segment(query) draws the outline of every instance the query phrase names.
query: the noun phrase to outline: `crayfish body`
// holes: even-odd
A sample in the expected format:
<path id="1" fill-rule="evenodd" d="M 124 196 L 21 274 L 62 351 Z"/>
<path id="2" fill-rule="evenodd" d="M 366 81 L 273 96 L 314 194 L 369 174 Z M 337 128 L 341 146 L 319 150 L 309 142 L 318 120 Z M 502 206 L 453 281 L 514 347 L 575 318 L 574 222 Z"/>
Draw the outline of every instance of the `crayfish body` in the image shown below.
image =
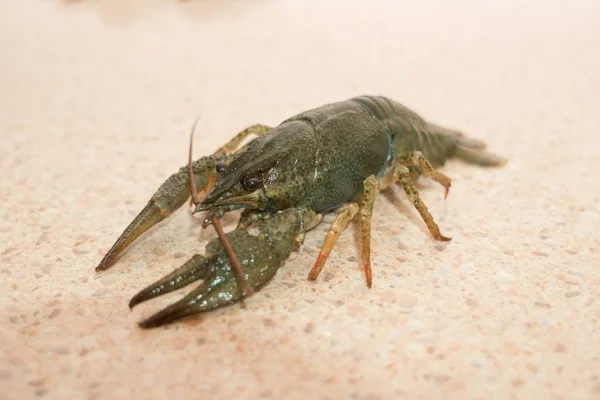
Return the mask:
<path id="1" fill-rule="evenodd" d="M 203 312 L 239 301 L 267 283 L 296 247 L 302 244 L 306 232 L 316 226 L 324 213 L 337 209 L 337 213 L 315 264 L 309 274 L 309 279 L 316 279 L 324 265 L 337 239 L 359 211 L 362 236 L 362 260 L 367 286 L 371 287 L 372 277 L 370 259 L 370 228 L 374 202 L 379 190 L 396 183 L 400 185 L 423 219 L 435 240 L 447 241 L 419 196 L 414 182 L 421 174 L 441 184 L 448 194 L 451 179 L 436 170 L 449 158 L 456 157 L 480 166 L 499 166 L 505 163 L 504 159 L 485 150 L 486 146 L 483 142 L 465 137 L 462 133 L 428 123 L 414 112 L 396 102 L 383 97 L 362 96 L 313 109 L 286 120 L 274 129 L 264 125 L 255 125 L 241 132 L 211 156 L 204 157 L 182 168 L 161 186 L 144 209 L 134 220 L 99 264 L 97 270 L 105 269 L 112 265 L 125 248 L 144 232 L 185 204 L 191 195 L 195 203 L 195 212 L 206 211 L 204 226 L 214 223 L 217 229 L 218 219 L 228 212 L 243 209 L 237 228 L 226 235 L 220 231 L 220 237 L 207 244 L 206 256 L 196 255 L 177 270 L 142 291 L 131 300 L 130 307 L 198 280 L 204 280 L 197 288 L 184 298 L 142 322 L 141 327 L 158 326 L 192 314 Z M 252 134 L 258 137 L 238 149 L 243 140 Z M 206 196 L 200 201 L 195 186 Z M 257 226 L 258 234 L 251 234 L 251 226 Z M 236 267 L 241 275 L 236 277 Z"/>

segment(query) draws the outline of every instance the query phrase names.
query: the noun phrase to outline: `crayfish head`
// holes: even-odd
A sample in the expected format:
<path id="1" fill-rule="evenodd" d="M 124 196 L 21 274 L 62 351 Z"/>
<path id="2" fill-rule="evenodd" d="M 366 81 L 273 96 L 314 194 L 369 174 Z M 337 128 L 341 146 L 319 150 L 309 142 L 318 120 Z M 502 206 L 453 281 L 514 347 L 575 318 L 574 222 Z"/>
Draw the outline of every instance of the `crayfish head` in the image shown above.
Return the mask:
<path id="1" fill-rule="evenodd" d="M 196 211 L 211 210 L 224 206 L 272 211 L 278 211 L 292 207 L 304 206 L 309 196 L 311 178 L 314 172 L 315 162 L 314 140 L 311 127 L 307 123 L 300 121 L 289 121 L 273 129 L 269 133 L 250 142 L 245 150 L 237 155 L 220 174 L 212 190 L 204 200 L 197 205 Z"/>

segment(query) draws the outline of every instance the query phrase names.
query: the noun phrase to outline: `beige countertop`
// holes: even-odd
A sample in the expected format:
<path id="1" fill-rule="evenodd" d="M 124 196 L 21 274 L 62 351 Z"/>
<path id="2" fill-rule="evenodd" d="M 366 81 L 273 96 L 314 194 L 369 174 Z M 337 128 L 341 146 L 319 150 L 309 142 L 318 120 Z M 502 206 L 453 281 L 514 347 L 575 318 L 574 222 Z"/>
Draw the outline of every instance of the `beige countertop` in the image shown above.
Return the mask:
<path id="1" fill-rule="evenodd" d="M 598 176 L 600 153 L 600 7 L 597 2 L 523 1 L 494 2 L 380 1 L 138 1 L 96 0 L 69 2 L 24 0 L 0 3 L 0 287 L 0 399 L 226 399 L 429 399 L 600 399 L 600 186 Z M 97 274 L 93 268 L 162 181 L 186 162 L 189 129 L 196 118 L 202 117 L 196 136 L 196 155 L 209 154 L 244 127 L 259 122 L 273 125 L 303 110 L 361 94 L 384 95 L 404 103 L 430 120 L 466 131 L 509 159 L 504 169 L 479 169 L 454 160 L 442 169 L 454 182 L 447 200 L 438 185 L 422 179 L 421 194 L 450 243 L 435 243 L 399 187 L 377 198 L 373 220 L 373 288 L 367 290 L 361 270 L 358 228 L 354 224 L 342 237 L 318 281 L 305 280 L 329 224 L 308 233 L 305 245 L 286 262 L 272 282 L 242 308 L 234 306 L 158 329 L 141 330 L 136 323 L 182 295 L 176 294 L 128 310 L 127 301 L 139 290 L 180 265 L 215 235 L 185 210 L 135 244 L 111 270 Z"/>

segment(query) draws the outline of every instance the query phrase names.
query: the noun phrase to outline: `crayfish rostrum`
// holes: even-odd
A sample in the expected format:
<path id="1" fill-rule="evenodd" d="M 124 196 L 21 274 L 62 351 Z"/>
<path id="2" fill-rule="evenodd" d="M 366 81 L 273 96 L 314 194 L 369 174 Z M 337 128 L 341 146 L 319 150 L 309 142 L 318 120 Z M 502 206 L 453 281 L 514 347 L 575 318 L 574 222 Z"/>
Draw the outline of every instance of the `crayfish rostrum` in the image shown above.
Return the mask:
<path id="1" fill-rule="evenodd" d="M 203 312 L 234 303 L 248 297 L 266 284 L 295 248 L 302 244 L 306 232 L 316 226 L 324 213 L 338 210 L 308 279 L 316 280 L 336 240 L 359 211 L 362 236 L 362 259 L 367 287 L 371 287 L 370 232 L 374 201 L 379 191 L 395 183 L 400 185 L 424 221 L 435 240 L 446 241 L 451 239 L 443 235 L 419 195 L 414 183 L 420 174 L 441 184 L 447 196 L 451 179 L 437 170 L 448 158 L 455 157 L 480 166 L 501 166 L 505 159 L 486 151 L 486 143 L 466 137 L 462 133 L 427 122 L 414 112 L 394 101 L 383 97 L 362 96 L 316 108 L 287 119 L 274 129 L 261 124 L 248 127 L 212 155 L 191 162 L 191 143 L 189 163 L 165 181 L 145 207 L 123 233 L 96 268 L 100 271 L 111 266 L 126 247 L 151 227 L 166 218 L 192 198 L 197 212 L 206 211 L 203 226 L 213 224 L 219 236 L 207 244 L 205 255 L 195 255 L 181 267 L 137 294 L 130 302 L 130 307 L 199 280 L 204 282 L 182 299 L 140 323 L 142 327 L 158 326 L 192 314 Z M 237 229 L 227 234 L 223 232 L 219 220 L 226 212 L 242 209 Z M 239 148 L 246 137 L 258 136 Z"/>

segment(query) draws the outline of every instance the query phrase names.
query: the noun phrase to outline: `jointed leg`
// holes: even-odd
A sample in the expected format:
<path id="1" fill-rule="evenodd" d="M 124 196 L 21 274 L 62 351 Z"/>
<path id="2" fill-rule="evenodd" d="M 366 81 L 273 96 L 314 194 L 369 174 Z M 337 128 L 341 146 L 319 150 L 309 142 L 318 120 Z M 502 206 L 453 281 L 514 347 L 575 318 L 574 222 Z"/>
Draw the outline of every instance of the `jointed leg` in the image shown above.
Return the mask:
<path id="1" fill-rule="evenodd" d="M 451 185 L 451 179 L 445 175 L 437 171 L 435 171 L 427 159 L 426 159 L 421 152 L 411 152 L 402 157 L 396 159 L 396 163 L 407 167 L 412 166 L 419 166 L 422 170 L 423 174 L 429 178 L 441 184 L 445 189 L 445 197 L 447 197 L 448 192 Z"/>
<path id="2" fill-rule="evenodd" d="M 371 287 L 372 281 L 372 274 L 370 262 L 370 250 L 371 220 L 375 198 L 379 191 L 379 180 L 374 176 L 370 176 L 365 181 L 360 203 L 362 240 L 362 255 L 367 287 Z M 358 212 L 359 208 L 358 203 L 349 203 L 341 207 L 336 218 L 331 226 L 316 262 L 309 274 L 308 280 L 315 280 L 321 271 L 329 255 L 337 240 L 348 224 Z"/>
<path id="3" fill-rule="evenodd" d="M 233 153 L 244 139 L 251 135 L 261 136 L 273 128 L 266 125 L 260 124 L 256 124 L 249 127 L 239 133 L 227 143 L 216 151 L 215 154 L 220 153 Z"/>
<path id="4" fill-rule="evenodd" d="M 379 182 L 375 176 L 369 176 L 364 182 L 364 190 L 361 199 L 361 214 L 362 248 L 362 257 L 367 287 L 371 287 L 372 283 L 372 274 L 370 262 L 370 248 L 371 226 L 371 220 L 375 198 L 379 191 Z"/>
<path id="5" fill-rule="evenodd" d="M 337 240 L 348 224 L 351 219 L 355 216 L 359 208 L 357 203 L 348 203 L 341 207 L 334 221 L 331 226 L 316 262 L 309 274 L 308 279 L 311 280 L 315 280 L 321 271 L 330 253 Z"/>
<path id="6" fill-rule="evenodd" d="M 425 205 L 422 201 L 418 193 L 418 191 L 412 179 L 411 180 L 409 169 L 405 166 L 396 164 L 393 167 L 394 174 L 408 197 L 422 217 L 434 239 L 441 241 L 448 241 L 452 239 L 441 235 L 439 228 Z"/>

